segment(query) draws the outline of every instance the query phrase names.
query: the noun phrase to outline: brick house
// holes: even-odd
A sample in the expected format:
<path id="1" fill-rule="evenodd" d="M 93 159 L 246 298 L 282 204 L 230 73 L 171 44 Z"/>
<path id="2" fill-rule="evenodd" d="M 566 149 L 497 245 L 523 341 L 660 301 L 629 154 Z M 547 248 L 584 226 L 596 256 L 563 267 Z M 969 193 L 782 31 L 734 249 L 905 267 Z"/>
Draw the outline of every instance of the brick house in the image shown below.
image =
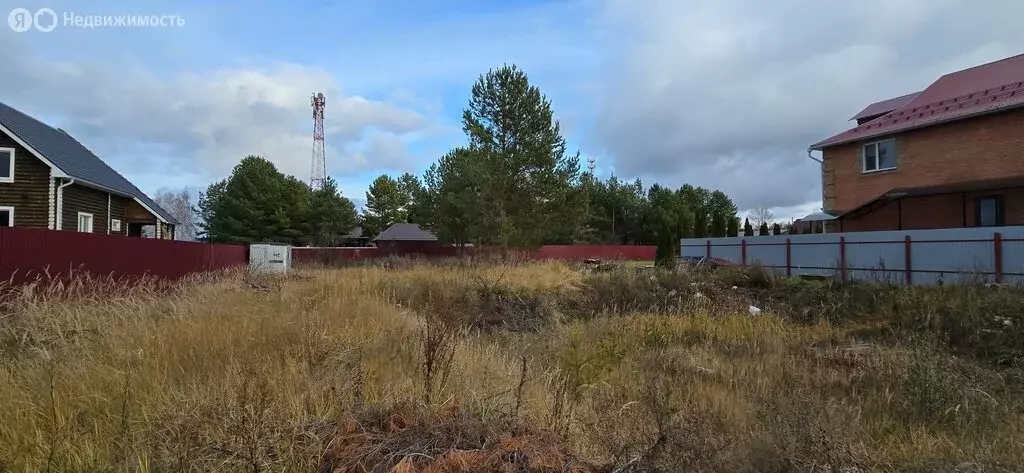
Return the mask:
<path id="1" fill-rule="evenodd" d="M 51 127 L 5 104 L 0 102 L 0 226 L 19 226 L 45 228 L 57 230 L 142 236 L 144 227 L 152 225 L 156 238 L 173 239 L 176 219 L 64 130 Z"/>
<path id="2" fill-rule="evenodd" d="M 821 150 L 823 209 L 837 218 L 827 223 L 828 231 L 862 231 L 975 227 L 1024 224 L 1024 58 L 1024 54 L 944 75 L 922 91 L 872 104 L 852 118 L 858 122 L 854 128 L 811 145 L 809 151 Z"/>

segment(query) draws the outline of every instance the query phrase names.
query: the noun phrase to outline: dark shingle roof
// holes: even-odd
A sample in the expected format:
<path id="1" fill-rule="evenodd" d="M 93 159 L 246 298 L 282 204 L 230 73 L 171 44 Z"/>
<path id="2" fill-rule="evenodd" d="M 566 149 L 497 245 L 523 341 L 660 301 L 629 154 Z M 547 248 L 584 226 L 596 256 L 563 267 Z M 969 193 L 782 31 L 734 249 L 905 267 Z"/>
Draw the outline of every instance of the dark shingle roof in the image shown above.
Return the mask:
<path id="1" fill-rule="evenodd" d="M 986 113 L 1012 109 L 1024 106 L 1024 54 L 944 75 L 902 107 L 892 111 L 883 116 L 812 145 L 810 149 L 821 149 L 826 147 L 967 118 Z"/>
<path id="2" fill-rule="evenodd" d="M 379 234 L 373 241 L 437 241 L 437 237 L 431 233 L 420 228 L 419 225 L 412 223 L 396 223 L 391 226 Z"/>
<path id="3" fill-rule="evenodd" d="M 0 101 L 0 123 L 37 152 L 70 177 L 83 180 L 135 198 L 166 222 L 173 224 L 180 224 L 176 219 L 139 189 L 70 135 L 62 130 L 54 128 L 5 104 Z"/>

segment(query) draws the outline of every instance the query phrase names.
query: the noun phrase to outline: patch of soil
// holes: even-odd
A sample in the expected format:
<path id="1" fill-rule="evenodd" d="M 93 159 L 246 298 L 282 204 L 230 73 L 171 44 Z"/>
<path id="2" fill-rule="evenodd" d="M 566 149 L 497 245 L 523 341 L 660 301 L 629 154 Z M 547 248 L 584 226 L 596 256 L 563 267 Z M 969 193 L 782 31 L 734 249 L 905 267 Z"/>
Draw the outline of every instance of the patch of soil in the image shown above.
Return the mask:
<path id="1" fill-rule="evenodd" d="M 380 472 L 385 473 L 497 472 L 552 472 L 597 473 L 603 470 L 595 466 L 578 460 L 572 455 L 562 438 L 515 422 L 486 422 L 470 417 L 456 408 L 440 413 L 402 407 L 389 410 L 367 411 L 351 421 L 342 423 L 322 459 L 320 473 Z"/>

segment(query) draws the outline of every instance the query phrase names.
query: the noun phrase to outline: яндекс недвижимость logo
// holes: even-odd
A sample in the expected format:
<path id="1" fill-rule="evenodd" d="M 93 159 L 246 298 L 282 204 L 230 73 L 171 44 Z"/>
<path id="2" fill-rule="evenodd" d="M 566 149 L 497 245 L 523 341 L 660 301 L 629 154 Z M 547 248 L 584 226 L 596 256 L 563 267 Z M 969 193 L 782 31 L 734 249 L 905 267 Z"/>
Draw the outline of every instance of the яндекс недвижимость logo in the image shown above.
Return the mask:
<path id="1" fill-rule="evenodd" d="M 83 15 L 72 12 L 63 12 L 62 18 L 58 18 L 57 12 L 50 8 L 41 8 L 34 12 L 24 8 L 15 8 L 8 14 L 8 23 L 11 29 L 16 32 L 26 32 L 35 27 L 36 31 L 45 32 L 53 31 L 61 20 L 60 24 L 65 27 L 75 27 L 85 29 L 97 28 L 174 27 L 182 27 L 186 23 L 180 15 Z"/>

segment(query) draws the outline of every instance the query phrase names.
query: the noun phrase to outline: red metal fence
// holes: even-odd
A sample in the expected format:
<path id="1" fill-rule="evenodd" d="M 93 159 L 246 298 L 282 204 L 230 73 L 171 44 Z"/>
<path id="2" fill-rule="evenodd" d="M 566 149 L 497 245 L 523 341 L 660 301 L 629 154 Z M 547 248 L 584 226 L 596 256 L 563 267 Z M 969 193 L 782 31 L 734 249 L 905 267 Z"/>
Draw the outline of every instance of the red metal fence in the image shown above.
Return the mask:
<path id="1" fill-rule="evenodd" d="M 152 276 L 167 279 L 176 279 L 191 273 L 223 269 L 248 264 L 247 246 L 174 241 L 112 235 L 54 231 L 45 229 L 6 227 L 0 227 L 0 279 L 16 283 L 25 282 L 43 275 L 62 276 L 77 272 L 87 272 L 94 275 L 120 277 Z"/>
<path id="2" fill-rule="evenodd" d="M 358 248 L 293 248 L 292 257 L 293 264 L 319 264 L 327 266 L 341 265 L 355 261 L 378 258 L 391 255 L 434 258 L 455 257 L 460 255 L 459 248 L 451 246 L 437 246 L 427 248 L 384 250 L 370 247 Z M 533 259 L 581 260 L 588 259 L 646 261 L 655 260 L 656 246 L 615 245 L 546 245 L 534 250 L 519 250 L 511 252 L 518 258 Z M 462 254 L 472 256 L 500 253 L 500 249 L 492 247 L 485 248 L 467 247 Z"/>

